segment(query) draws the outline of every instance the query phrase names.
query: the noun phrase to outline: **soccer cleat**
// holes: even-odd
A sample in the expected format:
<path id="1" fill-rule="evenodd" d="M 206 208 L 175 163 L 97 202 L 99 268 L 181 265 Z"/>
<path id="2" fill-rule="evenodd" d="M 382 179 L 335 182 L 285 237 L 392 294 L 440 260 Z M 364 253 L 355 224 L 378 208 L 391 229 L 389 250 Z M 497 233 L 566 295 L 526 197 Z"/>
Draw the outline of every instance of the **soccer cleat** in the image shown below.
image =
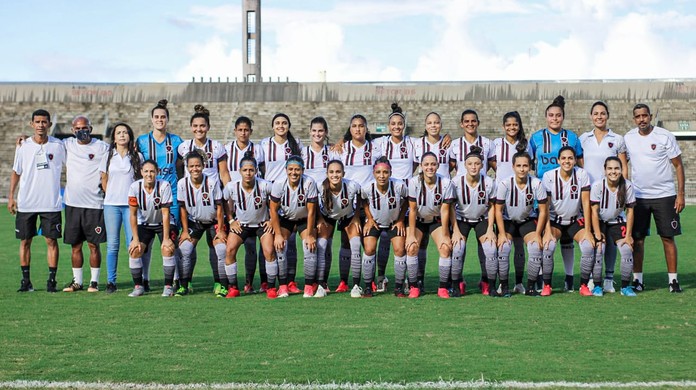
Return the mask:
<path id="1" fill-rule="evenodd" d="M 378 281 L 377 285 L 375 289 L 376 292 L 383 292 L 387 291 L 389 279 L 385 276 L 382 280 Z M 375 287 L 374 285 L 373 288 Z"/>
<path id="2" fill-rule="evenodd" d="M 326 297 L 327 293 L 326 291 L 327 291 L 323 286 L 319 285 L 316 290 L 316 291 L 313 296 L 315 298 L 321 298 Z"/>
<path id="3" fill-rule="evenodd" d="M 144 288 L 144 292 L 148 293 L 151 292 L 150 283 L 149 285 L 149 280 L 144 280 L 143 283 L 142 287 Z"/>
<path id="4" fill-rule="evenodd" d="M 521 283 L 519 283 L 514 286 L 513 291 L 515 293 L 521 294 L 525 294 L 526 290 L 523 284 Z"/>
<path id="5" fill-rule="evenodd" d="M 278 289 L 277 296 L 279 298 L 285 298 L 289 297 L 288 285 L 280 285 Z"/>
<path id="6" fill-rule="evenodd" d="M 488 296 L 493 297 L 499 297 L 500 295 L 499 290 L 501 289 L 496 289 L 495 286 L 495 284 L 491 285 L 489 282 L 489 292 Z M 491 287 L 493 288 L 490 288 Z"/>
<path id="7" fill-rule="evenodd" d="M 214 283 L 213 292 L 213 294 L 217 295 L 220 294 L 222 287 L 222 286 L 219 282 L 215 282 L 217 283 Z M 176 290 L 178 291 L 177 292 L 181 289 L 180 288 Z"/>
<path id="8" fill-rule="evenodd" d="M 570 293 L 574 292 L 574 280 L 573 276 L 566 275 L 566 277 L 564 283 L 564 292 Z"/>
<path id="9" fill-rule="evenodd" d="M 299 289 L 294 281 L 292 281 L 287 284 L 287 291 L 291 294 L 297 294 L 302 293 L 302 290 Z"/>
<path id="10" fill-rule="evenodd" d="M 408 298 L 412 298 L 411 299 L 420 297 L 420 291 L 418 287 L 416 286 L 411 286 L 409 289 L 409 291 Z"/>
<path id="11" fill-rule="evenodd" d="M 304 291 L 303 298 L 312 298 L 314 295 L 314 290 L 312 286 L 306 284 L 304 288 Z"/>
<path id="12" fill-rule="evenodd" d="M 141 285 L 136 285 L 131 293 L 128 294 L 129 297 L 138 297 L 144 295 L 145 291 L 144 287 Z"/>
<path id="13" fill-rule="evenodd" d="M 362 296 L 363 290 L 357 284 L 355 285 L 354 285 L 350 293 L 351 298 L 359 298 Z"/>
<path id="14" fill-rule="evenodd" d="M 57 291 L 57 282 L 54 280 L 48 280 L 47 283 L 47 292 L 50 293 L 56 293 Z"/>
<path id="15" fill-rule="evenodd" d="M 644 291 L 645 287 L 644 284 L 635 279 L 632 283 L 632 286 L 634 290 L 634 292 L 640 292 Z"/>
<path id="16" fill-rule="evenodd" d="M 509 289 L 503 289 L 503 290 L 500 295 L 501 297 L 506 298 L 510 298 L 512 294 L 511 293 Z"/>
<path id="17" fill-rule="evenodd" d="M 593 290 L 595 285 L 593 279 L 589 279 L 588 283 L 587 284 L 588 288 L 591 290 Z M 592 275 L 589 276 L 592 277 Z"/>
<path id="18" fill-rule="evenodd" d="M 540 294 L 536 289 L 528 288 L 530 289 L 526 289 L 525 294 L 527 296 L 537 297 L 541 295 Z"/>
<path id="19" fill-rule="evenodd" d="M 671 283 L 669 285 L 669 289 L 670 293 L 682 293 L 683 291 L 678 282 L 676 279 L 673 279 Z"/>
<path id="20" fill-rule="evenodd" d="M 464 296 L 466 293 L 466 283 L 465 281 L 461 281 L 459 284 L 460 296 Z"/>
<path id="21" fill-rule="evenodd" d="M 586 284 L 581 284 L 579 291 L 579 294 L 582 296 L 592 296 L 593 294 L 588 285 Z"/>
<path id="22" fill-rule="evenodd" d="M 174 295 L 174 296 L 178 297 L 182 297 L 183 296 L 188 295 L 188 289 L 182 286 L 179 286 Z M 218 290 L 219 291 L 215 294 L 218 295 L 220 291 Z"/>
<path id="23" fill-rule="evenodd" d="M 490 291 L 489 292 L 490 287 L 488 282 L 484 281 L 480 281 L 478 285 L 478 286 L 481 291 L 482 295 L 489 295 Z"/>
<path id="24" fill-rule="evenodd" d="M 603 290 L 601 286 L 597 285 L 596 284 L 592 290 L 592 295 L 595 296 L 603 296 Z"/>
<path id="25" fill-rule="evenodd" d="M 244 293 L 247 294 L 254 294 L 255 292 L 251 284 L 245 284 L 244 289 Z"/>
<path id="26" fill-rule="evenodd" d="M 378 291 L 376 283 L 373 281 L 371 284 L 371 289 L 374 293 L 374 291 Z"/>
<path id="27" fill-rule="evenodd" d="M 462 295 L 458 287 L 454 287 L 449 290 L 448 291 L 450 297 L 453 298 L 458 298 L 462 296 Z"/>
<path id="28" fill-rule="evenodd" d="M 615 293 L 616 291 L 614 287 L 614 283 L 613 279 L 605 279 L 603 283 L 603 291 L 606 293 Z"/>
<path id="29" fill-rule="evenodd" d="M 99 283 L 95 281 L 91 281 L 88 287 L 87 292 L 93 293 L 95 292 L 99 292 L 98 284 Z"/>
<path id="30" fill-rule="evenodd" d="M 419 280 L 418 279 L 417 284 L 416 284 L 419 290 L 419 296 L 421 296 L 425 295 L 425 291 L 423 281 Z"/>
<path id="31" fill-rule="evenodd" d="M 502 295 L 502 285 L 499 284 L 497 289 L 496 292 L 500 295 Z"/>
<path id="32" fill-rule="evenodd" d="M 221 289 L 219 294 L 215 296 L 218 297 L 223 298 L 227 296 L 228 292 L 228 288 L 223 285 Z M 190 290 L 189 288 L 189 294 L 193 293 L 192 292 L 191 288 Z"/>
<path id="33" fill-rule="evenodd" d="M 233 286 L 230 286 L 226 293 L 225 297 L 229 299 L 238 297 L 240 296 L 240 292 L 237 287 Z"/>
<path id="34" fill-rule="evenodd" d="M 81 284 L 77 284 L 73 279 L 63 290 L 63 292 L 74 292 L 83 290 L 83 286 Z"/>
<path id="35" fill-rule="evenodd" d="M 268 283 L 266 282 L 262 282 L 258 291 L 259 293 L 263 293 L 267 291 L 268 289 Z"/>
<path id="36" fill-rule="evenodd" d="M 395 288 L 394 291 L 394 296 L 398 298 L 403 298 L 408 296 L 404 293 L 404 292 L 403 288 Z"/>
<path id="37" fill-rule="evenodd" d="M 548 296 L 552 295 L 552 290 L 551 285 L 547 284 L 545 284 L 540 295 L 543 296 Z"/>
<path id="38" fill-rule="evenodd" d="M 115 284 L 110 282 L 107 283 L 106 292 L 107 294 L 111 294 L 116 292 L 117 290 L 117 288 Z"/>
<path id="39" fill-rule="evenodd" d="M 22 279 L 20 284 L 20 288 L 16 291 L 19 292 L 33 292 L 34 290 L 33 286 L 30 280 L 26 279 Z"/>
<path id="40" fill-rule="evenodd" d="M 373 292 L 372 288 L 368 286 L 369 287 L 365 287 L 362 294 L 362 298 L 372 298 L 373 296 Z"/>
<path id="41" fill-rule="evenodd" d="M 622 296 L 634 297 L 637 296 L 637 295 L 634 290 L 633 286 L 629 286 L 631 285 L 621 288 L 620 292 Z"/>
<path id="42" fill-rule="evenodd" d="M 341 280 L 338 286 L 335 291 L 337 293 L 344 293 L 349 291 L 349 288 L 346 282 Z"/>
<path id="43" fill-rule="evenodd" d="M 278 296 L 276 288 L 272 287 L 271 288 L 267 288 L 266 291 L 265 290 L 268 299 L 276 299 Z"/>
<path id="44" fill-rule="evenodd" d="M 437 293 L 438 297 L 445 299 L 449 299 L 450 297 L 448 290 L 445 288 L 438 288 Z"/>
<path id="45" fill-rule="evenodd" d="M 172 286 L 166 285 L 165 286 L 161 295 L 163 297 L 172 297 L 174 294 L 174 290 Z"/>

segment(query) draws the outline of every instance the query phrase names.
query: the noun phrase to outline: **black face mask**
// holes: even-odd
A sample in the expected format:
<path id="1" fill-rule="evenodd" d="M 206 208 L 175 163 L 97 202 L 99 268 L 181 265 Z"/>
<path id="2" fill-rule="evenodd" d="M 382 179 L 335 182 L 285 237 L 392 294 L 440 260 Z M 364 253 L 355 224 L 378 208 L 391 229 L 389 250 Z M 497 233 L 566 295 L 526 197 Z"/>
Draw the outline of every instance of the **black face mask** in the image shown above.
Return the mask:
<path id="1" fill-rule="evenodd" d="M 78 141 L 83 142 L 88 141 L 90 138 L 90 131 L 88 130 L 78 130 L 75 134 L 76 137 Z"/>

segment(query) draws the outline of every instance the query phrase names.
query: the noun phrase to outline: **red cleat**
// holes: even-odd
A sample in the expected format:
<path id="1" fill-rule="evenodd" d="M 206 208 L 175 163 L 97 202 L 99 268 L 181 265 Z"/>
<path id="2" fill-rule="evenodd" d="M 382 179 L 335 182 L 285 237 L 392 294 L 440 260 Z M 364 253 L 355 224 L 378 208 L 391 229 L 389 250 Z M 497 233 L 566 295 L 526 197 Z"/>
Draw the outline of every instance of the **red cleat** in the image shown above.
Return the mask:
<path id="1" fill-rule="evenodd" d="M 249 284 L 245 284 L 244 289 L 244 293 L 247 294 L 253 294 L 254 292 L 253 287 Z"/>
<path id="2" fill-rule="evenodd" d="M 274 299 L 278 297 L 278 296 L 276 288 L 270 288 L 266 289 L 266 294 L 268 299 Z"/>
<path id="3" fill-rule="evenodd" d="M 286 285 L 280 285 L 278 289 L 277 296 L 279 298 L 287 298 L 289 295 L 288 286 Z"/>
<path id="4" fill-rule="evenodd" d="M 459 284 L 460 290 L 460 295 L 462 296 L 466 294 L 466 283 L 465 281 L 461 281 Z"/>
<path id="5" fill-rule="evenodd" d="M 291 294 L 297 294 L 302 293 L 302 290 L 299 289 L 294 281 L 292 281 L 288 283 L 287 287 L 287 291 Z"/>
<path id="6" fill-rule="evenodd" d="M 378 291 L 377 288 L 377 286 L 375 282 L 373 281 L 371 285 L 371 288 L 373 292 Z"/>
<path id="7" fill-rule="evenodd" d="M 303 297 L 306 298 L 312 298 L 314 295 L 314 290 L 312 286 L 310 285 L 305 285 L 304 289 L 304 293 Z"/>
<path id="8" fill-rule="evenodd" d="M 579 294 L 582 296 L 591 296 L 593 295 L 591 291 L 587 285 L 585 284 L 581 284 L 579 291 Z"/>
<path id="9" fill-rule="evenodd" d="M 346 282 L 345 281 L 341 281 L 338 286 L 334 292 L 339 293 L 344 293 L 349 291 L 349 288 Z"/>
<path id="10" fill-rule="evenodd" d="M 226 296 L 226 298 L 235 298 L 240 296 L 240 291 L 235 287 L 230 287 Z"/>
<path id="11" fill-rule="evenodd" d="M 266 282 L 262 282 L 260 286 L 259 293 L 262 293 L 267 291 L 268 287 L 268 283 Z"/>
<path id="12" fill-rule="evenodd" d="M 416 286 L 411 286 L 409 289 L 408 299 L 409 298 L 419 298 L 420 296 L 420 291 L 418 287 Z"/>
<path id="13" fill-rule="evenodd" d="M 438 297 L 447 299 L 450 298 L 449 294 L 446 288 L 438 288 L 438 289 L 437 293 Z"/>
<path id="14" fill-rule="evenodd" d="M 544 286 L 540 295 L 543 296 L 548 296 L 552 295 L 552 290 L 550 285 L 546 284 L 544 284 Z"/>
<path id="15" fill-rule="evenodd" d="M 489 283 L 484 281 L 480 281 L 478 285 L 479 289 L 480 288 L 482 295 L 488 296 L 490 291 L 489 290 Z"/>

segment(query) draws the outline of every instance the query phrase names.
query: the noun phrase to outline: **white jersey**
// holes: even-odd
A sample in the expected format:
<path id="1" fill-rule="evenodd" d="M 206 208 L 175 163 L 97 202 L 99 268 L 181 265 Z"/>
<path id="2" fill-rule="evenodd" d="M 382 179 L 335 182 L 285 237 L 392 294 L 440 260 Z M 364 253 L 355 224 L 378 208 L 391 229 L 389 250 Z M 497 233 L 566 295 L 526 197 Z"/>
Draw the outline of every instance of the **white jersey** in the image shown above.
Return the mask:
<path id="1" fill-rule="evenodd" d="M 407 181 L 413 177 L 415 157 L 414 147 L 412 140 L 409 136 L 404 136 L 401 142 L 397 143 L 393 142 L 392 137 L 388 136 L 379 138 L 374 140 L 374 144 L 380 155 L 388 158 L 392 167 L 391 178 Z"/>
<path id="2" fill-rule="evenodd" d="M 442 147 L 442 137 L 434 144 L 429 143 L 426 136 L 413 140 L 414 152 L 415 153 L 414 162 L 420 164 L 423 154 L 427 152 L 432 152 L 437 156 L 439 165 L 438 168 L 437 173 L 443 177 L 450 178 L 449 159 L 449 154 L 450 148 L 446 148 Z"/>
<path id="3" fill-rule="evenodd" d="M 162 225 L 163 220 L 161 208 L 170 208 L 173 201 L 171 187 L 167 181 L 163 180 L 156 180 L 154 187 L 151 192 L 145 190 L 143 178 L 131 184 L 128 195 L 129 199 L 129 206 L 138 207 L 137 219 L 139 225 L 156 226 Z M 170 225 L 175 225 L 176 223 L 170 213 Z"/>
<path id="4" fill-rule="evenodd" d="M 582 146 L 584 162 L 583 167 L 587 172 L 590 178 L 591 184 L 604 177 L 604 163 L 607 157 L 613 156 L 618 157 L 619 154 L 626 152 L 626 149 L 623 136 L 617 134 L 610 129 L 599 144 L 593 130 L 580 135 L 579 140 Z"/>
<path id="5" fill-rule="evenodd" d="M 430 223 L 441 217 L 441 207 L 443 203 L 447 204 L 451 204 L 456 201 L 456 197 L 452 183 L 448 178 L 436 174 L 436 181 L 432 189 L 426 184 L 421 182 L 420 178 L 415 178 L 408 183 L 408 191 L 409 201 L 416 202 L 417 208 L 417 221 L 425 223 Z"/>
<path id="6" fill-rule="evenodd" d="M 190 175 L 186 166 L 186 162 L 184 158 L 187 154 L 195 149 L 202 153 L 205 158 L 203 166 L 203 174 L 207 176 L 214 181 L 220 181 L 219 167 L 219 163 L 227 160 L 227 153 L 224 147 L 220 142 L 207 138 L 204 146 L 200 147 L 196 145 L 195 140 L 191 139 L 180 144 L 177 151 L 184 163 L 184 167 L 185 177 L 189 177 Z"/>
<path id="7" fill-rule="evenodd" d="M 681 151 L 674 135 L 669 131 L 659 127 L 653 127 L 652 131 L 646 136 L 640 135 L 637 128 L 630 130 L 624 137 L 628 155 L 631 161 L 631 178 L 634 184 L 637 198 L 646 198 L 650 199 L 667 197 L 676 195 L 671 159 L 681 156 Z"/>
<path id="8" fill-rule="evenodd" d="M 41 212 L 60 212 L 62 208 L 62 199 L 60 191 L 61 172 L 66 160 L 66 153 L 64 145 L 59 139 L 49 136 L 47 142 L 43 144 L 37 144 L 33 137 L 27 138 L 15 152 L 13 171 L 20 176 L 17 200 L 17 211 L 22 212 L 32 213 Z"/>
<path id="9" fill-rule="evenodd" d="M 117 206 L 128 206 L 128 192 L 131 184 L 135 181 L 130 156 L 126 153 L 123 157 L 114 149 L 112 152 L 112 156 L 107 170 L 107 161 L 110 153 L 105 154 L 100 163 L 99 168 L 99 172 L 108 174 L 107 187 L 105 190 L 104 205 Z M 141 165 L 143 161 L 142 154 L 138 152 Z"/>
<path id="10" fill-rule="evenodd" d="M 591 204 L 599 204 L 599 216 L 601 221 L 610 224 L 624 223 L 626 220 L 624 209 L 620 207 L 617 194 L 618 190 L 612 191 L 607 187 L 606 179 L 601 179 L 592 184 L 590 196 Z M 633 184 L 628 180 L 626 180 L 625 187 L 626 192 L 625 197 L 625 207 L 632 208 L 636 202 Z"/>
<path id="11" fill-rule="evenodd" d="M 331 210 L 327 210 L 327 206 L 324 201 L 324 187 L 320 184 L 318 185 L 319 201 L 320 210 L 323 216 L 336 220 L 353 216 L 355 209 L 355 205 L 358 204 L 358 200 L 360 192 L 360 185 L 353 181 L 346 179 L 342 179 L 341 190 L 338 194 L 331 193 L 333 206 Z"/>
<path id="12" fill-rule="evenodd" d="M 456 216 L 458 220 L 469 222 L 476 222 L 484 220 L 488 218 L 489 204 L 495 200 L 496 192 L 495 181 L 487 175 L 481 174 L 477 185 L 472 187 L 467 183 L 466 174 L 461 174 L 452 179 L 453 189 L 456 196 Z"/>
<path id="13" fill-rule="evenodd" d="M 497 182 L 496 203 L 505 205 L 503 212 L 503 219 L 517 222 L 522 222 L 529 218 L 536 218 L 538 214 L 534 207 L 535 200 L 541 204 L 546 203 L 548 198 L 546 191 L 542 183 L 538 178 L 528 175 L 526 184 L 523 189 L 517 185 L 515 176 Z"/>
<path id="14" fill-rule="evenodd" d="M 578 218 L 582 218 L 582 201 L 581 192 L 590 190 L 590 184 L 589 177 L 583 168 L 575 167 L 568 180 L 564 180 L 561 176 L 561 167 L 546 172 L 543 177 L 542 182 L 550 200 L 549 213 L 551 221 L 561 225 L 569 225 L 575 222 Z"/>
<path id="15" fill-rule="evenodd" d="M 272 183 L 260 178 L 256 178 L 253 189 L 249 192 L 244 189 L 242 181 L 238 180 L 228 183 L 224 189 L 224 198 L 230 201 L 234 210 L 235 219 L 243 226 L 252 227 L 258 227 L 264 222 L 269 220 L 269 205 L 268 200 L 271 195 Z"/>
<path id="16" fill-rule="evenodd" d="M 328 163 L 331 158 L 331 153 L 328 145 L 324 145 L 320 151 L 316 151 L 310 146 L 302 147 L 302 156 L 305 166 L 304 174 L 313 178 L 317 185 L 321 185 L 327 176 L 327 167 Z"/>
<path id="17" fill-rule="evenodd" d="M 99 185 L 101 182 L 99 167 L 102 160 L 108 153 L 109 145 L 98 139 L 92 138 L 88 144 L 80 144 L 76 138 L 70 137 L 63 141 L 67 152 L 66 167 L 65 203 L 67 206 L 94 209 L 103 209 L 103 198 L 100 194 Z"/>
<path id="18" fill-rule="evenodd" d="M 514 143 L 509 143 L 505 137 L 497 138 L 493 141 L 496 166 L 496 182 L 498 183 L 514 175 L 513 161 L 513 157 L 517 152 L 518 140 Z M 531 150 L 528 143 L 527 145 L 526 152 L 531 154 Z"/>
<path id="19" fill-rule="evenodd" d="M 402 203 L 407 201 L 408 195 L 408 189 L 403 181 L 394 178 L 390 179 L 386 193 L 380 192 L 374 179 L 369 182 L 366 186 L 362 186 L 361 191 L 361 197 L 368 202 L 370 211 L 378 227 L 383 228 L 387 228 L 397 221 L 401 210 Z"/>
<path id="20" fill-rule="evenodd" d="M 201 185 L 196 189 L 190 177 L 186 177 L 179 180 L 177 186 L 177 198 L 180 206 L 184 206 L 188 215 L 188 219 L 192 221 L 206 224 L 213 223 L 217 223 L 217 205 L 221 204 L 222 198 L 222 191 L 220 183 L 216 180 L 204 175 Z"/>
<path id="21" fill-rule="evenodd" d="M 361 147 L 355 146 L 352 141 L 346 141 L 343 146 L 343 151 L 340 158 L 344 164 L 345 170 L 345 178 L 352 180 L 363 186 L 367 185 L 373 178 L 373 164 L 381 155 L 379 151 L 372 142 L 368 141 Z"/>
<path id="22" fill-rule="evenodd" d="M 481 153 L 483 157 L 483 167 L 481 171 L 482 173 L 486 174 L 488 170 L 488 161 L 495 157 L 494 153 L 495 153 L 491 140 L 479 135 L 474 143 L 470 143 L 463 137 L 460 138 L 453 141 L 449 151 L 449 156 L 450 160 L 454 160 L 456 163 L 456 174 L 461 175 L 466 174 L 465 161 L 465 157 L 471 150 L 471 146 L 477 146 L 482 149 Z"/>
<path id="23" fill-rule="evenodd" d="M 236 141 L 232 141 L 225 146 L 225 150 L 227 154 L 227 167 L 230 174 L 230 183 L 241 179 L 241 174 L 239 173 L 240 163 L 247 151 L 251 152 L 257 163 L 257 167 L 264 163 L 264 157 L 263 148 L 249 141 L 246 147 L 242 149 L 240 149 Z"/>
<path id="24" fill-rule="evenodd" d="M 287 160 L 293 153 L 287 140 L 282 144 L 278 144 L 274 139 L 274 137 L 267 137 L 262 140 L 260 144 L 264 154 L 265 172 L 265 179 L 271 182 L 275 182 L 279 179 L 286 177 L 285 167 L 285 163 Z M 302 143 L 298 140 L 298 147 L 301 151 L 303 147 Z"/>
<path id="25" fill-rule="evenodd" d="M 280 204 L 279 212 L 281 216 L 287 219 L 295 221 L 307 218 L 308 214 L 308 203 L 317 203 L 317 197 L 318 197 L 316 184 L 312 178 L 302 174 L 299 184 L 294 190 L 290 188 L 287 176 L 273 183 L 271 195 L 271 200 Z"/>

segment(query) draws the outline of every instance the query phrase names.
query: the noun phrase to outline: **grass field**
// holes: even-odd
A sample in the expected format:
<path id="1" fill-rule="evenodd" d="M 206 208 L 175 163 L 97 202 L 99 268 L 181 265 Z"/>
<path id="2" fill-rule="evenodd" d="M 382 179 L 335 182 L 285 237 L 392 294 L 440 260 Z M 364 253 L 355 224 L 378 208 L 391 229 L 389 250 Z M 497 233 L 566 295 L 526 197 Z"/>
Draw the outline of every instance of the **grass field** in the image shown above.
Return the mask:
<path id="1" fill-rule="evenodd" d="M 16 294 L 21 276 L 17 260 L 18 242 L 12 233 L 13 219 L 7 212 L 0 215 L 0 225 L 6 229 L 0 238 L 0 312 L 0 387 L 15 385 L 21 380 L 180 384 L 195 383 L 269 383 L 273 384 L 366 383 L 370 382 L 406 384 L 433 381 L 539 382 L 622 383 L 696 380 L 696 246 L 691 240 L 696 229 L 694 207 L 683 213 L 685 235 L 678 238 L 680 253 L 680 279 L 684 294 L 669 294 L 660 240 L 652 238 L 646 242 L 646 291 L 633 299 L 610 293 L 601 298 L 558 293 L 546 298 L 514 296 L 510 299 L 484 297 L 474 288 L 480 272 L 475 254 L 471 250 L 464 267 L 470 293 L 461 299 L 440 300 L 434 293 L 437 283 L 437 256 L 430 256 L 427 284 L 430 293 L 418 300 L 399 299 L 387 294 L 370 299 L 352 299 L 346 294 L 332 294 L 324 299 L 303 299 L 301 295 L 272 301 L 261 295 L 245 296 L 232 300 L 216 299 L 209 293 L 211 282 L 207 261 L 199 261 L 194 282 L 196 295 L 166 299 L 154 293 L 136 300 L 126 297 L 131 288 L 127 258 L 121 257 L 119 291 L 114 295 L 79 293 L 45 294 L 46 266 L 44 240 L 34 240 L 32 276 L 36 293 Z M 69 246 L 62 245 L 58 279 L 61 286 L 71 280 Z M 153 264 L 154 289 L 161 292 L 161 259 Z M 558 292 L 562 283 L 562 265 L 558 259 L 554 287 Z M 338 265 L 333 265 L 331 287 L 337 286 Z M 105 285 L 106 272 L 103 265 L 101 287 Z M 207 249 L 202 249 L 201 260 L 207 258 Z"/>

